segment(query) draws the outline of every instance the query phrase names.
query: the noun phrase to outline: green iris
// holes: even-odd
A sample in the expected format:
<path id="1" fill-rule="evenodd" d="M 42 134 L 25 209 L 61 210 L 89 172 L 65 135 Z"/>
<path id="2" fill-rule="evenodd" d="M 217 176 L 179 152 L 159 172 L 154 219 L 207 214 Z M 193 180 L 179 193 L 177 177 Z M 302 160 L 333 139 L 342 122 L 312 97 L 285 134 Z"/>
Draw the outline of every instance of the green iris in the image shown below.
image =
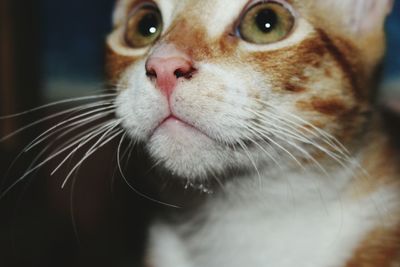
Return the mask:
<path id="1" fill-rule="evenodd" d="M 256 44 L 270 44 L 284 39 L 291 31 L 293 29 L 295 20 L 291 12 L 281 4 L 274 2 L 269 2 L 265 3 L 260 3 L 251 7 L 244 15 L 238 29 L 241 37 L 248 42 Z"/>

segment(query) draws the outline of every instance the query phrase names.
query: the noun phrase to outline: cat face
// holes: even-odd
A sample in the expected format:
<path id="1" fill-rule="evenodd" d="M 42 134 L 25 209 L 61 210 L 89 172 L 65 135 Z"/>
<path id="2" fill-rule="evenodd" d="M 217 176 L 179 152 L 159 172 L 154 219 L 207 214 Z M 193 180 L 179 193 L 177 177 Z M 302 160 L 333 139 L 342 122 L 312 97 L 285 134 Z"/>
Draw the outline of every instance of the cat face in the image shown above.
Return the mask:
<path id="1" fill-rule="evenodd" d="M 389 7 L 389 1 L 375 1 L 365 0 L 343 1 L 225 0 L 136 0 L 120 0 L 117 4 L 114 19 L 115 27 L 107 41 L 108 48 L 107 65 L 109 75 L 119 92 L 117 99 L 117 116 L 123 120 L 123 126 L 131 138 L 144 144 L 152 158 L 160 166 L 175 175 L 190 179 L 201 179 L 236 168 L 252 170 L 313 164 L 323 158 L 337 160 L 345 157 L 345 150 L 340 143 L 349 144 L 359 135 L 369 109 L 372 75 L 383 52 L 383 21 Z"/>

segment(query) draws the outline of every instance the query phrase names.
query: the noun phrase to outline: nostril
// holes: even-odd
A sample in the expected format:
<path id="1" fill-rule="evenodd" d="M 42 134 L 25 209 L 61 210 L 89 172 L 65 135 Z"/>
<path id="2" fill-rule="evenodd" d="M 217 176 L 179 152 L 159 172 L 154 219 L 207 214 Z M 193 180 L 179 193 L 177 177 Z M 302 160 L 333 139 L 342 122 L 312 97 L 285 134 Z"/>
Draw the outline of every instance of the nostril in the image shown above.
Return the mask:
<path id="1" fill-rule="evenodd" d="M 153 69 L 147 69 L 146 72 L 146 76 L 150 78 L 155 78 L 153 79 L 157 78 L 157 74 L 155 70 Z"/>
<path id="2" fill-rule="evenodd" d="M 169 97 L 175 89 L 180 79 L 181 80 L 188 80 L 192 78 L 197 71 L 192 61 L 182 57 L 150 57 L 147 61 L 145 65 L 145 73 L 148 78 L 156 87 L 158 89 L 165 93 Z"/>
<path id="3" fill-rule="evenodd" d="M 185 77 L 184 76 L 185 74 L 184 73 L 181 69 L 179 69 L 175 71 L 174 74 L 177 78 Z"/>
<path id="4" fill-rule="evenodd" d="M 174 74 L 178 79 L 181 78 L 191 79 L 192 78 L 194 73 L 196 70 L 193 68 L 191 68 L 188 70 L 181 68 L 179 69 L 177 69 L 174 73 Z"/>

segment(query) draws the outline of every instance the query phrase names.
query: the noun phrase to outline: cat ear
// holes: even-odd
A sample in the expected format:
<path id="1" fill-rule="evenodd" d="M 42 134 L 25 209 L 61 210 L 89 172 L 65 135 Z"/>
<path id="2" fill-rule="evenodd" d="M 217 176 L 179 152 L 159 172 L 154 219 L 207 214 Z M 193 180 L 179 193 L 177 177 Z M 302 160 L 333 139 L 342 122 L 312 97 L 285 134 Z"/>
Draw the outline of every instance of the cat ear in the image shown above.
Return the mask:
<path id="1" fill-rule="evenodd" d="M 386 17 L 391 11 L 394 4 L 394 0 L 323 0 L 325 1 L 317 0 L 313 0 L 312 3 L 317 6 L 323 7 L 323 13 L 334 17 L 334 23 L 338 26 L 343 26 L 352 34 L 367 34 L 382 30 Z"/>
<path id="2" fill-rule="evenodd" d="M 344 0 L 348 3 L 350 10 L 353 14 L 350 18 L 350 26 L 355 32 L 360 34 L 367 33 L 371 31 L 379 30 L 383 29 L 384 23 L 387 16 L 391 11 L 394 4 L 394 0 Z"/>

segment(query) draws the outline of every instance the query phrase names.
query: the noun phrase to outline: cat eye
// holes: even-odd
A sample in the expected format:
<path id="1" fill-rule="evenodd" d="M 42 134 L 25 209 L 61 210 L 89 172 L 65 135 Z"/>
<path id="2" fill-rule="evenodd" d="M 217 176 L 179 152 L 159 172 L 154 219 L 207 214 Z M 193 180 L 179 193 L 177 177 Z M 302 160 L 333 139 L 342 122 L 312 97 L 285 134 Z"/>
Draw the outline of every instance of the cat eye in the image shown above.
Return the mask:
<path id="1" fill-rule="evenodd" d="M 253 5 L 242 15 L 240 23 L 237 30 L 240 37 L 248 42 L 256 44 L 268 44 L 280 41 L 289 35 L 294 27 L 295 21 L 293 13 L 281 3 L 273 1 L 264 1 Z"/>
<path id="2" fill-rule="evenodd" d="M 130 15 L 127 21 L 126 26 L 125 37 L 125 41 L 127 45 L 133 48 L 142 48 L 147 46 L 155 42 L 161 34 L 163 26 L 161 12 L 155 4 L 147 3 L 140 6 L 133 11 Z"/>

